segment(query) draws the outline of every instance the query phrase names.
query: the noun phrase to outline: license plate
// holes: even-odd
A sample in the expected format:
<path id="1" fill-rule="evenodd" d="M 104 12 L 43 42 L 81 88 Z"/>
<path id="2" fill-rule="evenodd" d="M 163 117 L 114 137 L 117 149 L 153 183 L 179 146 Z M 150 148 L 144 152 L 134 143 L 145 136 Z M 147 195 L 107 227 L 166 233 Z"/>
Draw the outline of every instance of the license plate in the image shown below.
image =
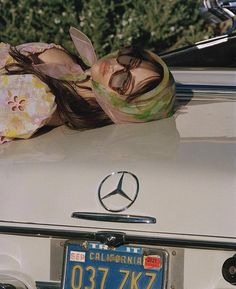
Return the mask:
<path id="1" fill-rule="evenodd" d="M 168 256 L 166 251 L 158 249 L 127 246 L 121 246 L 117 248 L 110 248 L 104 244 L 88 242 L 82 243 L 70 242 L 66 243 L 63 276 L 63 289 L 161 289 L 165 288 L 165 283 L 167 268 L 167 262 Z"/>

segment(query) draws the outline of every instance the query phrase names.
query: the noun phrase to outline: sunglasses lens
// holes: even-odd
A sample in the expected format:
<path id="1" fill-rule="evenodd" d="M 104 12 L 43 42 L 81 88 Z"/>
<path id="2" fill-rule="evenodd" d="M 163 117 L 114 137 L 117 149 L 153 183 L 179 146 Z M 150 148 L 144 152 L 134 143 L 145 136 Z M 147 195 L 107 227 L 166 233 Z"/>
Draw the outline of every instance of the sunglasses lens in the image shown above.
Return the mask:
<path id="1" fill-rule="evenodd" d="M 117 73 L 114 75 L 112 77 L 110 81 L 110 85 L 112 88 L 120 93 L 124 93 L 126 92 L 129 86 L 130 78 L 130 73 L 128 72 L 123 72 L 125 71 L 118 73 Z"/>
<path id="2" fill-rule="evenodd" d="M 128 91 L 132 78 L 132 76 L 129 70 L 138 67 L 141 62 L 142 62 L 142 58 L 139 53 L 132 48 L 128 47 L 129 48 L 124 48 L 119 51 L 116 60 L 120 65 L 124 67 L 124 69 L 115 73 L 113 73 L 109 82 L 109 86 L 120 94 L 124 94 Z"/>
<path id="3" fill-rule="evenodd" d="M 126 67 L 132 68 L 137 66 L 141 63 L 142 59 L 142 57 L 139 52 L 132 47 L 127 47 L 121 49 L 118 54 L 117 61 L 120 64 Z"/>
<path id="4" fill-rule="evenodd" d="M 124 66 L 127 66 L 134 61 L 134 58 L 128 55 L 120 55 L 117 59 L 118 63 Z"/>

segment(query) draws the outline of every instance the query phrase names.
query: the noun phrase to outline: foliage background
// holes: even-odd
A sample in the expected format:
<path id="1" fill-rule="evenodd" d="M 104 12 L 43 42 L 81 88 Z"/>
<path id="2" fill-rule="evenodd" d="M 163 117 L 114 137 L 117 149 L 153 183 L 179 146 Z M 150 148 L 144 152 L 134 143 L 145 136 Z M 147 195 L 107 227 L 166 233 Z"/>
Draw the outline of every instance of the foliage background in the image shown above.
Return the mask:
<path id="1" fill-rule="evenodd" d="M 201 40 L 208 38 L 216 34 L 218 27 L 206 23 L 199 14 L 199 0 L 193 0 L 123 0 L 24 0 L 0 0 L 0 41 L 6 42 L 14 45 L 26 42 L 30 42 L 39 41 L 48 43 L 53 42 L 61 44 L 66 48 L 73 52 L 73 47 L 68 32 L 69 26 L 74 26 L 80 29 L 90 37 L 99 56 L 101 56 L 122 46 L 132 44 L 139 45 L 145 48 L 150 49 L 158 53 L 176 48 Z"/>

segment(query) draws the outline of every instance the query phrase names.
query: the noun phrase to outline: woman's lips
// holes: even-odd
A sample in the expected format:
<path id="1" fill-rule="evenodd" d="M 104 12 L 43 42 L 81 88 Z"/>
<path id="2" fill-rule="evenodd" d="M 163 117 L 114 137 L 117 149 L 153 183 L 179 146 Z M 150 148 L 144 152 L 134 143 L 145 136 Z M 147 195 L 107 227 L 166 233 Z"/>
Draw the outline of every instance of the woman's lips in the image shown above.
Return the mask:
<path id="1" fill-rule="evenodd" d="M 100 65 L 100 69 L 99 69 L 101 74 L 104 76 L 109 70 L 110 65 L 109 60 L 103 60 Z"/>

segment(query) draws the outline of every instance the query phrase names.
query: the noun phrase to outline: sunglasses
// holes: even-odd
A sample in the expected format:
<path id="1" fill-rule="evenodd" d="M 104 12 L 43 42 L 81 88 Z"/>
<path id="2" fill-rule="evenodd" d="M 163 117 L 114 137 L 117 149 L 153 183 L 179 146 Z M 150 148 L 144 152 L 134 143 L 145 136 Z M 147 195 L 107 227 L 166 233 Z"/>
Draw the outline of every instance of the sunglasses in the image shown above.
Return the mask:
<path id="1" fill-rule="evenodd" d="M 143 58 L 141 54 L 133 48 L 124 48 L 121 50 L 119 50 L 116 60 L 120 65 L 124 67 L 125 68 L 118 71 L 117 71 L 111 75 L 109 82 L 109 87 L 120 94 L 123 95 L 127 92 L 132 82 L 132 75 L 130 71 L 130 70 L 138 67 L 141 63 Z"/>

